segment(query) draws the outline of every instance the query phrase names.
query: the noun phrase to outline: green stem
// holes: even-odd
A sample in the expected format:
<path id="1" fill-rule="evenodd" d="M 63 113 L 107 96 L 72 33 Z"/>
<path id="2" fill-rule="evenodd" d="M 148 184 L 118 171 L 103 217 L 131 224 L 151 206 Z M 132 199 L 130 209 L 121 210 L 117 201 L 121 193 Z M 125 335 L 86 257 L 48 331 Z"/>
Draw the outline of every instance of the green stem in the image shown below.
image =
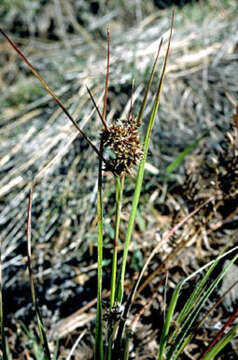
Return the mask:
<path id="1" fill-rule="evenodd" d="M 118 248 L 119 234 L 121 214 L 122 197 L 123 193 L 124 186 L 125 174 L 124 174 L 120 177 L 117 176 L 115 179 L 116 183 L 116 216 L 115 227 L 114 244 L 112 264 L 111 288 L 110 301 L 110 308 L 111 310 L 114 305 L 115 300 L 117 269 L 117 256 Z M 107 360 L 111 360 L 112 356 L 112 346 L 118 324 L 114 324 L 110 330 L 109 328 L 109 336 L 108 351 Z"/>
<path id="2" fill-rule="evenodd" d="M 108 351 L 107 360 L 111 360 L 112 358 L 112 349 L 113 343 L 118 327 L 118 322 L 114 324 L 112 329 L 110 339 L 109 337 Z"/>
<path id="3" fill-rule="evenodd" d="M 140 163 L 137 176 L 135 189 L 132 202 L 132 207 L 129 219 L 124 248 L 121 270 L 120 277 L 120 281 L 118 282 L 117 297 L 117 301 L 121 303 L 123 299 L 125 273 L 128 253 L 129 249 L 129 245 L 131 240 L 136 214 L 137 209 L 140 197 L 141 190 L 144 174 L 145 164 L 146 162 L 150 139 L 156 116 L 160 102 L 160 98 L 162 90 L 168 58 L 171 40 L 172 36 L 172 32 L 174 19 L 174 13 L 173 13 L 171 26 L 169 40 L 166 53 L 162 70 L 160 78 L 150 117 L 149 122 L 147 126 L 143 149 L 143 157 Z M 152 70 L 150 80 L 148 85 L 150 88 L 151 81 L 152 81 L 155 69 L 155 65 L 157 61 L 157 57 Z M 139 123 L 140 123 L 144 111 L 141 111 L 139 117 Z M 146 90 L 145 103 L 146 100 L 148 89 Z M 144 107 L 144 101 L 143 104 Z"/>
<path id="4" fill-rule="evenodd" d="M 124 281 L 125 275 L 126 265 L 130 242 L 134 225 L 135 217 L 140 195 L 144 171 L 144 162 L 146 162 L 142 160 L 139 170 L 136 183 L 136 186 L 133 198 L 132 207 L 129 220 L 128 227 L 125 240 L 123 256 L 121 269 L 120 280 L 118 284 L 118 286 L 117 301 L 121 303 L 122 301 L 123 295 Z"/>
<path id="5" fill-rule="evenodd" d="M 128 334 L 127 333 L 125 347 L 124 351 L 124 355 L 123 360 L 128 360 L 129 358 L 129 351 L 130 339 L 130 335 Z"/>
<path id="6" fill-rule="evenodd" d="M 102 161 L 99 157 L 98 180 L 97 203 L 98 228 L 98 249 L 97 280 L 97 303 L 96 326 L 95 349 L 94 360 L 103 360 L 103 328 L 102 305 L 102 273 L 103 251 L 103 222 L 102 199 Z M 100 147 L 100 155 L 103 151 L 102 145 L 102 141 Z"/>
<path id="7" fill-rule="evenodd" d="M 112 264 L 111 288 L 110 301 L 110 310 L 113 307 L 115 299 L 116 283 L 117 263 L 118 242 L 119 238 L 119 233 L 121 214 L 122 195 L 123 193 L 125 175 L 123 174 L 121 178 L 117 176 L 116 179 L 116 216 L 115 229 L 114 242 L 114 246 Z"/>

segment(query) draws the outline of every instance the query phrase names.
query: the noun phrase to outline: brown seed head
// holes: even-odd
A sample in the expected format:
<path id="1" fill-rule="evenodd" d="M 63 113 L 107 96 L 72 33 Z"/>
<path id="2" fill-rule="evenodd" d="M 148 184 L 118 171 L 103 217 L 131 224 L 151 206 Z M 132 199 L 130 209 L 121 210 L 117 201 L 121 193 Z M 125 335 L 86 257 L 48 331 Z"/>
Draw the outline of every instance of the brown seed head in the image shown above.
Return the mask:
<path id="1" fill-rule="evenodd" d="M 102 141 L 105 148 L 109 148 L 112 152 L 114 156 L 109 161 L 109 166 L 113 173 L 119 176 L 123 173 L 127 173 L 131 174 L 133 166 L 138 165 L 143 156 L 143 152 L 141 147 L 139 133 L 139 127 L 137 122 L 134 116 L 132 116 L 127 120 L 118 120 L 116 124 L 111 125 L 107 130 L 104 129 L 101 134 Z"/>

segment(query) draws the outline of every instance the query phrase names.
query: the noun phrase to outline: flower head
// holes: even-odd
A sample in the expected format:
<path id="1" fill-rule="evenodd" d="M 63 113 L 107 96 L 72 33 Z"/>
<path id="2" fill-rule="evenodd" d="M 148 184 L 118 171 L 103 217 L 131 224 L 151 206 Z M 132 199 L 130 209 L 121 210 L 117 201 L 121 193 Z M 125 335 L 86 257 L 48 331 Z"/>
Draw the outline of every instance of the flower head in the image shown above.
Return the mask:
<path id="1" fill-rule="evenodd" d="M 101 136 L 102 141 L 105 148 L 109 148 L 112 153 L 107 166 L 107 170 L 112 170 L 114 174 L 119 175 L 126 173 L 131 174 L 133 166 L 138 165 L 141 159 L 142 159 L 143 153 L 140 142 L 139 129 L 139 125 L 135 117 L 132 114 L 129 119 L 125 120 L 119 120 L 114 124 L 102 131 Z"/>

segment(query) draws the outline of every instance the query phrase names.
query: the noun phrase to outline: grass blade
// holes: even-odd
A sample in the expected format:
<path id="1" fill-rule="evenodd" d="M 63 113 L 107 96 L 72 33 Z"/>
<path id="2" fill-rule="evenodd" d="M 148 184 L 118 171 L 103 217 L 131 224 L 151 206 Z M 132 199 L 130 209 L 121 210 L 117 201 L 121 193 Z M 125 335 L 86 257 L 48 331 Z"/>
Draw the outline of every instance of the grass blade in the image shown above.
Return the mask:
<path id="1" fill-rule="evenodd" d="M 180 332 L 174 340 L 173 345 L 170 349 L 168 353 L 168 359 L 177 359 L 179 348 L 181 348 L 181 346 L 188 332 L 191 328 L 193 324 L 200 312 L 202 307 L 222 279 L 227 271 L 228 271 L 230 267 L 235 261 L 238 257 L 238 255 L 236 255 L 230 262 L 221 272 L 208 288 L 209 289 L 203 290 L 204 292 L 201 297 L 201 298 L 198 302 L 195 297 L 195 299 L 194 299 L 196 303 L 193 310 L 191 310 L 180 328 Z M 210 268 L 207 272 L 211 273 Z M 214 268 L 214 264 L 210 267 Z M 217 259 L 216 258 L 215 264 L 217 263 Z M 186 282 L 189 278 L 189 276 L 186 280 Z"/>
<path id="2" fill-rule="evenodd" d="M 176 306 L 180 291 L 182 287 L 183 283 L 183 281 L 181 281 L 177 286 L 174 291 L 170 302 L 166 318 L 165 323 L 163 327 L 158 354 L 158 360 L 162 360 L 164 355 L 164 351 L 166 347 L 167 341 L 167 339 L 171 323 L 173 319 L 174 311 Z"/>
<path id="3" fill-rule="evenodd" d="M 140 108 L 140 110 L 137 121 L 140 126 L 142 122 L 142 119 L 147 101 L 149 93 L 152 83 L 156 67 L 156 66 L 158 62 L 160 52 L 163 42 L 163 38 L 162 38 L 159 44 L 159 45 L 155 60 L 154 61 L 150 76 L 145 92 L 144 98 L 142 104 Z"/>
<path id="4" fill-rule="evenodd" d="M 187 319 L 185 319 L 185 323 L 179 326 L 179 331 L 176 338 L 174 336 L 177 331 L 175 330 L 169 338 L 168 337 L 170 327 L 174 312 L 175 307 L 179 296 L 179 293 L 183 285 L 193 277 L 204 270 L 205 268 L 210 267 L 202 280 L 206 277 L 207 273 L 211 274 L 211 269 L 213 270 L 217 264 L 219 260 L 231 253 L 237 250 L 237 248 L 235 248 L 225 253 L 224 253 L 208 264 L 199 269 L 178 284 L 176 288 L 173 293 L 172 298 L 170 302 L 164 326 L 163 326 L 159 349 L 158 350 L 158 360 L 162 360 L 166 356 L 167 360 L 171 359 L 176 360 L 184 348 L 187 344 L 190 336 L 187 337 L 182 345 L 177 351 L 179 342 L 180 346 L 185 336 L 192 325 L 194 320 L 196 319 L 201 309 L 201 307 L 211 294 L 214 289 L 233 263 L 237 259 L 238 255 L 233 258 L 229 264 L 217 277 L 213 282 L 209 288 L 205 291 L 201 301 L 199 302 L 193 297 L 196 304 L 195 311 L 191 309 L 189 316 L 190 324 L 186 328 Z M 187 307 L 187 302 L 184 307 Z M 205 287 L 205 280 L 204 282 L 203 282 Z M 172 346 L 168 345 L 172 343 Z M 176 323 L 178 322 L 176 318 Z"/>
<path id="5" fill-rule="evenodd" d="M 202 279 L 195 288 L 188 300 L 187 300 L 178 317 L 176 320 L 179 325 L 184 321 L 187 315 L 191 312 L 193 307 L 197 304 L 199 299 L 201 296 L 203 290 L 209 278 L 209 277 L 217 264 L 219 260 L 219 258 L 217 258 L 210 267 Z M 183 344 L 177 352 L 176 356 L 178 356 L 187 344 L 188 339 L 185 339 L 185 340 Z M 173 339 L 175 336 L 177 331 L 175 330 L 170 337 L 168 342 L 172 343 Z"/>
<path id="6" fill-rule="evenodd" d="M 186 338 L 183 343 L 178 352 L 178 355 L 181 354 L 184 349 L 188 344 L 188 343 L 192 341 L 192 340 L 198 332 L 202 325 L 208 317 L 218 306 L 223 300 L 228 293 L 237 285 L 238 281 L 237 279 L 232 285 L 212 306 L 205 314 L 199 322 L 198 324 L 193 330 Z M 170 340 L 169 341 L 170 343 Z"/>
<path id="7" fill-rule="evenodd" d="M 166 173 L 167 175 L 172 173 L 175 169 L 184 159 L 198 144 L 202 138 L 203 139 L 207 134 L 207 131 L 206 133 L 202 135 L 197 139 L 190 145 L 181 152 L 176 158 L 166 169 Z"/>
<path id="8" fill-rule="evenodd" d="M 121 303 L 123 298 L 124 284 L 126 265 L 130 242 L 132 235 L 137 208 L 139 201 L 142 184 L 143 180 L 145 164 L 146 162 L 149 145 L 150 138 L 153 127 L 155 120 L 156 115 L 158 110 L 161 92 L 167 64 L 170 47 L 171 40 L 174 20 L 174 13 L 173 11 L 169 40 L 166 54 L 159 83 L 157 92 L 155 98 L 146 132 L 143 149 L 143 157 L 140 163 L 137 176 L 135 189 L 132 202 L 132 207 L 129 219 L 124 248 L 121 270 L 120 276 L 120 280 L 118 284 L 117 299 L 118 302 Z M 148 94 L 153 77 L 155 69 L 155 65 L 154 65 L 152 71 L 148 86 L 147 87 L 144 101 L 143 102 L 141 110 L 139 114 L 138 121 L 140 122 L 143 114 Z M 157 57 L 155 63 L 157 62 Z"/>
<path id="9" fill-rule="evenodd" d="M 190 313 L 195 304 L 198 300 L 199 299 L 206 284 L 209 278 L 209 277 L 216 266 L 219 260 L 219 258 L 218 257 L 210 267 L 202 279 L 199 283 L 195 288 L 188 300 L 186 302 L 184 306 L 179 315 L 177 320 L 178 324 L 181 324 L 189 313 Z"/>

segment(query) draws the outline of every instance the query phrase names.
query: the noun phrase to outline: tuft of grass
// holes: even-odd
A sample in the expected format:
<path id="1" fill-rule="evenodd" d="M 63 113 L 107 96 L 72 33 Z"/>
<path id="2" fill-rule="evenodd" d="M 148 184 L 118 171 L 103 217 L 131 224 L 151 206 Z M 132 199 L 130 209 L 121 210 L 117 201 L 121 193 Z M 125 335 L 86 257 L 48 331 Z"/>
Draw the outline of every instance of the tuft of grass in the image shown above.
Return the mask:
<path id="1" fill-rule="evenodd" d="M 229 263 L 208 286 L 208 280 L 219 261 L 222 256 L 217 257 L 196 287 L 183 307 L 176 320 L 176 324 L 178 325 L 171 333 L 172 323 L 174 319 L 174 314 L 181 290 L 183 285 L 193 277 L 204 269 L 204 267 L 198 270 L 193 274 L 189 276 L 184 280 L 179 283 L 173 293 L 168 309 L 160 340 L 160 343 L 158 353 L 158 360 L 162 360 L 166 355 L 166 359 L 170 360 L 174 360 L 178 358 L 188 343 L 189 333 L 193 333 L 193 326 L 201 312 L 202 307 L 209 298 L 233 263 L 237 260 L 238 256 L 236 254 Z M 225 345 L 225 342 L 223 347 L 220 347 L 220 352 Z M 233 251 L 237 250 L 236 247 Z M 232 332 L 233 335 L 236 332 Z"/>

